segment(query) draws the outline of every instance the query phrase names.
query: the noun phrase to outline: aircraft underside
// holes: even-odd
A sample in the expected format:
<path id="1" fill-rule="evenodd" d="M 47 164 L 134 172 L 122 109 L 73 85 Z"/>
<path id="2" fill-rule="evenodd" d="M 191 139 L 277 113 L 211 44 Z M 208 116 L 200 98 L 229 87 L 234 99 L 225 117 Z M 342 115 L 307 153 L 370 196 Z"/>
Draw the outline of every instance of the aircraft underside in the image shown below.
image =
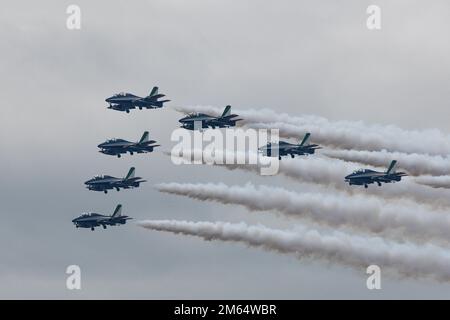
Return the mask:
<path id="1" fill-rule="evenodd" d="M 124 148 L 118 149 L 104 149 L 99 152 L 101 152 L 108 155 L 112 155 L 116 156 L 120 158 L 122 154 L 130 153 L 128 154 L 133 155 L 134 155 L 134 153 L 142 154 L 143 153 L 153 152 L 153 147 L 149 148 L 143 149 L 136 150 L 138 149 L 131 149 L 133 150 L 127 149 L 122 149 Z"/>
<path id="2" fill-rule="evenodd" d="M 378 186 L 382 186 L 382 183 L 393 183 L 397 181 L 389 180 L 351 180 L 347 182 L 350 184 L 348 185 L 364 185 L 365 188 L 368 188 L 368 185 L 371 184 L 377 183 Z"/>
<path id="3" fill-rule="evenodd" d="M 130 111 L 130 110 L 138 108 L 140 110 L 145 109 L 151 109 L 162 108 L 164 104 L 156 102 L 155 103 L 143 104 L 110 104 L 109 108 L 118 111 L 123 111 L 127 113 L 131 112 Z"/>

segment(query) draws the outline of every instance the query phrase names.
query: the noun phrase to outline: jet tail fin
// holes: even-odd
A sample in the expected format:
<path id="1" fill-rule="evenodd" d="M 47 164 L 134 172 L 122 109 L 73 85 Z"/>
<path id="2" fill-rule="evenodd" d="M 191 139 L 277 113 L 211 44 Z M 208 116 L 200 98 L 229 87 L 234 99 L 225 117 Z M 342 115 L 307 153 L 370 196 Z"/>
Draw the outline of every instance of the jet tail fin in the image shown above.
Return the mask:
<path id="1" fill-rule="evenodd" d="M 387 174 L 394 173 L 395 171 L 395 167 L 397 163 L 397 161 L 396 160 L 392 160 L 392 161 L 389 166 L 386 172 Z"/>
<path id="2" fill-rule="evenodd" d="M 115 209 L 113 215 L 112 213 L 112 217 L 115 217 L 113 218 L 121 216 L 122 205 L 120 204 L 118 204 Z"/>
<path id="3" fill-rule="evenodd" d="M 142 136 L 138 143 L 140 144 L 148 141 L 149 139 L 149 132 L 147 131 L 145 131 Z"/>
<path id="4" fill-rule="evenodd" d="M 151 91 L 149 95 L 149 97 L 151 97 L 158 94 L 158 92 L 159 88 L 155 86 Z"/>
<path id="5" fill-rule="evenodd" d="M 306 133 L 303 139 L 300 144 L 300 146 L 304 146 L 307 142 L 311 134 L 310 133 Z"/>
<path id="6" fill-rule="evenodd" d="M 231 106 L 229 105 L 228 104 L 225 108 L 221 117 L 225 117 L 230 115 L 231 113 Z"/>
<path id="7" fill-rule="evenodd" d="M 125 178 L 123 179 L 126 180 L 132 178 L 134 178 L 135 174 L 135 167 L 131 167 L 128 172 Z"/>

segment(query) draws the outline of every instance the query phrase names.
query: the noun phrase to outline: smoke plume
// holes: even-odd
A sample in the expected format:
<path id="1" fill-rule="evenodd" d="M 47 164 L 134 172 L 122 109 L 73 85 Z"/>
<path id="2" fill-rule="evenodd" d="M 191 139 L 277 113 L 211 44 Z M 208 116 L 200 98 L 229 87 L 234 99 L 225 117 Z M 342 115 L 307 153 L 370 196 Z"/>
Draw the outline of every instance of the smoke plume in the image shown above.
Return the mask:
<path id="1" fill-rule="evenodd" d="M 422 205 L 408 201 L 386 201 L 379 198 L 362 195 L 355 195 L 351 197 L 344 193 L 318 192 L 317 189 L 311 192 L 293 192 L 279 187 L 255 186 L 249 183 L 244 186 L 228 186 L 222 183 L 216 184 L 164 183 L 156 186 L 159 191 L 184 196 L 203 201 L 215 201 L 225 204 L 234 204 L 241 205 L 252 211 L 260 211 L 275 210 L 289 216 L 306 218 L 315 222 L 335 227 L 341 226 L 366 230 L 376 233 L 387 234 L 392 231 L 407 237 L 422 240 L 426 238 L 432 238 L 450 241 L 450 217 L 447 212 L 434 210 L 428 206 Z"/>
<path id="2" fill-rule="evenodd" d="M 213 240 L 236 242 L 240 242 L 252 247 L 258 247 L 276 252 L 293 254 L 302 259 L 304 258 L 323 259 L 328 261 L 341 263 L 359 269 L 375 264 L 383 268 L 394 271 L 403 276 L 415 277 L 430 277 L 442 281 L 450 281 L 450 255 L 448 251 L 440 247 L 428 244 L 421 247 L 408 243 L 389 242 L 379 237 L 368 238 L 364 236 L 354 235 L 337 231 L 326 232 L 300 226 L 297 226 L 295 230 L 287 231 L 272 229 L 260 225 L 249 226 L 244 223 L 235 224 L 223 222 L 193 222 L 170 220 L 148 220 L 139 222 L 140 226 L 151 230 L 164 231 L 179 234 L 196 236 L 208 241 Z"/>

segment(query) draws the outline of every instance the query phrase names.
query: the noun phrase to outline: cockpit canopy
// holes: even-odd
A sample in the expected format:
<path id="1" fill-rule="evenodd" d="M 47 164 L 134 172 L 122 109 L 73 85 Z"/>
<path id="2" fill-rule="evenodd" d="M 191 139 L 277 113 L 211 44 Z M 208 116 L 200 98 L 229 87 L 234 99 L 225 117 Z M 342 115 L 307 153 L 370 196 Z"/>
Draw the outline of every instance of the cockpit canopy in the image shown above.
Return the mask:
<path id="1" fill-rule="evenodd" d="M 109 178 L 113 178 L 111 176 L 107 175 L 95 175 L 93 179 L 96 180 Z"/>
<path id="2" fill-rule="evenodd" d="M 120 142 L 124 142 L 125 140 L 117 138 L 113 138 L 109 139 L 105 142 L 107 143 Z"/>
<path id="3" fill-rule="evenodd" d="M 202 113 L 198 112 L 190 112 L 192 113 L 188 113 L 185 118 L 203 117 L 207 117 L 212 118 L 212 116 Z"/>
<path id="4" fill-rule="evenodd" d="M 130 94 L 123 92 L 121 92 L 116 94 L 115 93 L 114 97 L 124 97 L 129 95 Z"/>
<path id="5" fill-rule="evenodd" d="M 359 174 L 364 173 L 373 172 L 373 170 L 365 169 L 359 169 L 355 171 L 354 170 L 353 174 Z"/>
<path id="6" fill-rule="evenodd" d="M 84 213 L 80 216 L 83 217 L 88 217 L 95 216 L 99 216 L 99 214 L 95 213 L 87 212 L 85 213 Z"/>

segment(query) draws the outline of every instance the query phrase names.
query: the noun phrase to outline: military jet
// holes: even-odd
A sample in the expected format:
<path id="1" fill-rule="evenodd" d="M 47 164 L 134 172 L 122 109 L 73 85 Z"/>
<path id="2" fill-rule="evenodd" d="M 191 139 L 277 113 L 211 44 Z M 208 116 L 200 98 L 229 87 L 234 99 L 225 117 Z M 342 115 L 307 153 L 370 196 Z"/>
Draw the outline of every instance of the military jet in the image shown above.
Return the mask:
<path id="1" fill-rule="evenodd" d="M 109 189 L 115 189 L 120 192 L 120 188 L 127 189 L 132 188 L 139 187 L 140 183 L 147 182 L 140 177 L 135 177 L 135 168 L 131 167 L 126 177 L 122 178 L 118 178 L 107 175 L 97 176 L 85 182 L 85 184 L 89 190 L 98 191 L 102 191 L 105 193 L 107 193 Z"/>
<path id="2" fill-rule="evenodd" d="M 126 224 L 126 221 L 132 219 L 131 217 L 125 216 L 121 214 L 122 205 L 119 203 L 111 216 L 103 215 L 96 213 L 84 213 L 80 216 L 72 220 L 76 227 L 77 228 L 90 228 L 93 232 L 96 226 L 103 226 L 104 229 L 106 229 L 108 225 L 111 226 Z"/>
<path id="3" fill-rule="evenodd" d="M 162 108 L 164 103 L 171 100 L 157 100 L 160 98 L 164 97 L 164 94 L 158 94 L 158 87 L 153 87 L 149 95 L 145 97 L 140 97 L 130 93 L 125 93 L 123 92 L 110 97 L 104 100 L 109 103 L 109 109 L 120 111 L 124 111 L 127 113 L 129 113 L 131 109 L 139 108 L 141 110 L 144 108 L 149 109 Z"/>
<path id="4" fill-rule="evenodd" d="M 316 144 L 308 144 L 307 142 L 310 136 L 310 133 L 306 133 L 302 141 L 298 144 L 293 144 L 283 141 L 278 142 L 280 143 L 269 143 L 265 146 L 258 149 L 264 156 L 274 157 L 278 156 L 281 161 L 281 157 L 289 155 L 293 158 L 297 155 L 305 155 L 314 154 L 316 150 L 321 148 Z"/>
<path id="5" fill-rule="evenodd" d="M 202 113 L 192 113 L 181 119 L 178 121 L 183 125 L 180 127 L 190 130 L 194 130 L 207 128 L 212 127 L 214 130 L 216 127 L 220 128 L 233 127 L 237 124 L 235 123 L 243 119 L 233 119 L 239 116 L 235 114 L 231 114 L 231 106 L 227 105 L 224 110 L 221 116 L 217 117 L 209 115 Z"/>
<path id="6" fill-rule="evenodd" d="M 380 187 L 382 183 L 393 183 L 401 180 L 402 176 L 407 176 L 407 174 L 403 172 L 396 172 L 395 167 L 398 161 L 393 160 L 390 164 L 386 172 L 378 172 L 373 170 L 367 169 L 360 169 L 345 177 L 345 181 L 349 183 L 349 185 L 364 185 L 365 188 L 368 188 L 368 184 L 371 184 L 376 182 Z"/>
<path id="7" fill-rule="evenodd" d="M 104 142 L 98 145 L 101 153 L 109 155 L 115 155 L 120 158 L 121 154 L 125 154 L 128 152 L 133 156 L 134 152 L 139 153 L 153 152 L 154 148 L 161 145 L 153 144 L 157 142 L 153 140 L 149 140 L 149 132 L 145 131 L 141 138 L 138 142 L 131 142 L 126 140 L 120 139 L 111 139 Z"/>

